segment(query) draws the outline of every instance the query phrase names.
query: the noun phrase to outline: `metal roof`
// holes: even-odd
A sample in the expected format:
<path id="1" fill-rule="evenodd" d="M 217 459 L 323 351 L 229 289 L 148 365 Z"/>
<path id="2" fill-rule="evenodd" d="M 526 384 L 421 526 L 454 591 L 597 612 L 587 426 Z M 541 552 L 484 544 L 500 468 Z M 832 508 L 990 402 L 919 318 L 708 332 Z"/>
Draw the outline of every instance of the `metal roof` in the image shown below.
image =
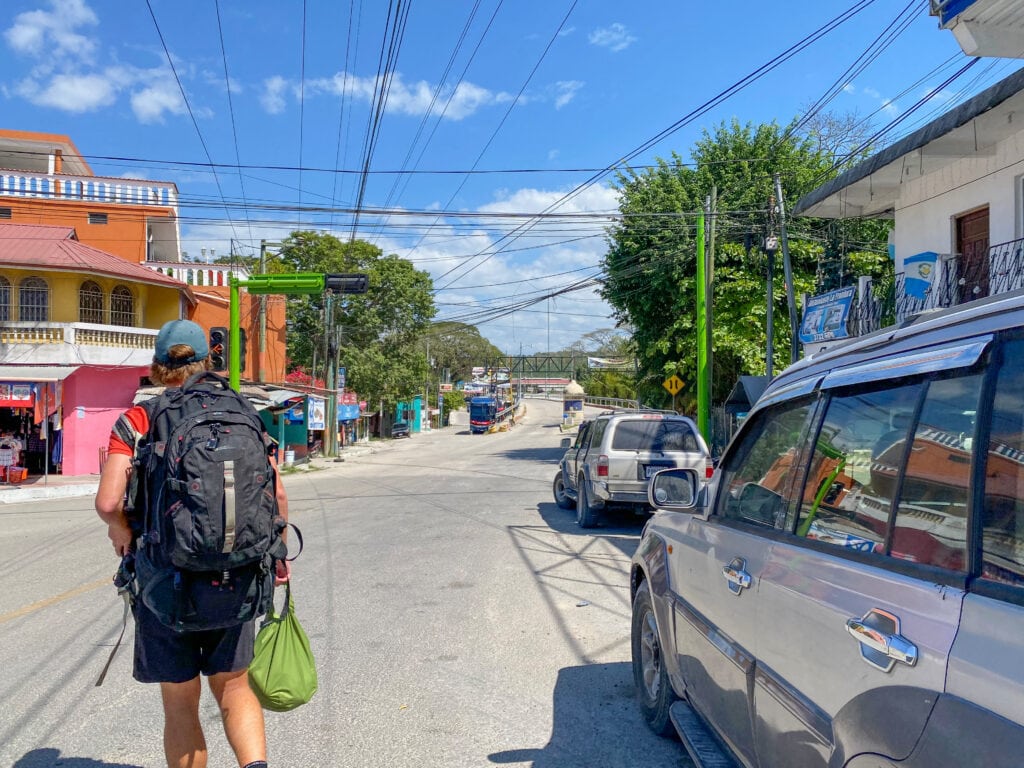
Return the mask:
<path id="1" fill-rule="evenodd" d="M 991 156 L 997 143 L 1021 131 L 1021 122 L 1013 117 L 1024 113 L 1024 67 L 1008 77 L 801 198 L 794 207 L 794 214 L 832 218 L 861 217 L 879 217 L 891 215 L 903 184 L 946 167 L 967 157 Z"/>
<path id="2" fill-rule="evenodd" d="M 92 247 L 73 239 L 74 229 L 66 227 L 26 224 L 0 224 L 0 266 L 81 272 L 117 277 L 127 281 L 161 285 L 181 290 L 194 302 L 189 287 L 183 282 L 164 274 Z"/>
<path id="3" fill-rule="evenodd" d="M 55 365 L 51 366 L 37 365 L 0 365 L 0 381 L 45 382 L 62 381 L 81 366 L 65 366 Z"/>

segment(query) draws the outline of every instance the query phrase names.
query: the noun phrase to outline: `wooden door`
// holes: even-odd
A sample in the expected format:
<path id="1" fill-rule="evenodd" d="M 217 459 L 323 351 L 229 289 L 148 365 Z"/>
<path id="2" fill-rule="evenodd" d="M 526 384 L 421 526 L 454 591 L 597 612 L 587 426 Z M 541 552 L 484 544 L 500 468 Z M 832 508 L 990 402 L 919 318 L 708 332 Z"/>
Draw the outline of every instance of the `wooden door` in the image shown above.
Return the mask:
<path id="1" fill-rule="evenodd" d="M 955 303 L 962 303 L 989 295 L 989 207 L 956 218 L 956 244 L 958 257 L 957 266 L 957 285 L 954 290 Z"/>

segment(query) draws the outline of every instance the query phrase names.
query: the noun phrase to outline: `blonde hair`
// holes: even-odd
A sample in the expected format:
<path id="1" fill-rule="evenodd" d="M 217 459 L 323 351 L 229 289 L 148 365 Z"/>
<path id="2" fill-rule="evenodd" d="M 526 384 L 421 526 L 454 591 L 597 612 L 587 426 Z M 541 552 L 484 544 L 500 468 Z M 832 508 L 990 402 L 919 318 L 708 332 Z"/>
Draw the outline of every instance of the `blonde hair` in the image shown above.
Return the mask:
<path id="1" fill-rule="evenodd" d="M 175 361 L 186 360 L 195 355 L 195 350 L 190 345 L 178 344 L 170 347 L 168 351 L 169 364 L 160 363 L 154 360 L 150 367 L 150 378 L 153 384 L 174 387 L 182 385 L 188 378 L 197 373 L 212 369 L 209 356 L 200 361 L 175 365 Z"/>

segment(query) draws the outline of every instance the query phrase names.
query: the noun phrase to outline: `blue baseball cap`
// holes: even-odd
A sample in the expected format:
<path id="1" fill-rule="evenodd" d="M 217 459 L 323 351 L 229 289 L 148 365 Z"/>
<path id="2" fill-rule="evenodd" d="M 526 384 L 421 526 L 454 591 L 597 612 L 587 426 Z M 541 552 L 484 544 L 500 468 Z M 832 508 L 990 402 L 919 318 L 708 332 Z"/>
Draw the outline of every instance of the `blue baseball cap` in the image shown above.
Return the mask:
<path id="1" fill-rule="evenodd" d="M 164 324 L 156 337 L 154 359 L 157 363 L 181 365 L 205 360 L 209 353 L 208 341 L 204 330 L 197 324 L 188 320 L 173 320 Z M 190 358 L 184 359 L 176 358 L 172 361 L 169 355 L 170 348 L 177 345 L 186 345 L 192 348 L 195 353 Z"/>

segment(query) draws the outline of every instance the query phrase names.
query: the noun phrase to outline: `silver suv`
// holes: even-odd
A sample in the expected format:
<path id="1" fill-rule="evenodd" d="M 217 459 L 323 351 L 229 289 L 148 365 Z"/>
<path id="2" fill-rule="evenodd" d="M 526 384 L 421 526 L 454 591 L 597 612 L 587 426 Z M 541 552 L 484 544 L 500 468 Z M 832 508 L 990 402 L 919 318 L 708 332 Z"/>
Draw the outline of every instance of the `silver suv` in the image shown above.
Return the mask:
<path id="1" fill-rule="evenodd" d="M 574 441 L 566 437 L 561 443 L 566 449 L 553 485 L 554 500 L 562 509 L 576 507 L 578 524 L 585 529 L 599 524 L 602 510 L 608 506 L 627 506 L 639 512 L 650 512 L 647 491 L 649 478 L 658 470 L 673 467 L 684 467 L 696 470 L 703 476 L 710 476 L 711 462 L 705 442 L 691 419 L 669 412 L 640 410 L 611 412 L 582 423 Z"/>
<path id="2" fill-rule="evenodd" d="M 631 580 L 633 667 L 642 713 L 654 731 L 677 730 L 698 762 L 766 768 L 929 768 L 1021 765 L 1024 760 L 1024 291 L 925 316 L 799 362 L 772 382 L 727 450 L 712 480 L 703 488 L 699 471 L 674 469 L 655 474 L 649 499 L 660 508 L 648 522 L 633 560 Z"/>

